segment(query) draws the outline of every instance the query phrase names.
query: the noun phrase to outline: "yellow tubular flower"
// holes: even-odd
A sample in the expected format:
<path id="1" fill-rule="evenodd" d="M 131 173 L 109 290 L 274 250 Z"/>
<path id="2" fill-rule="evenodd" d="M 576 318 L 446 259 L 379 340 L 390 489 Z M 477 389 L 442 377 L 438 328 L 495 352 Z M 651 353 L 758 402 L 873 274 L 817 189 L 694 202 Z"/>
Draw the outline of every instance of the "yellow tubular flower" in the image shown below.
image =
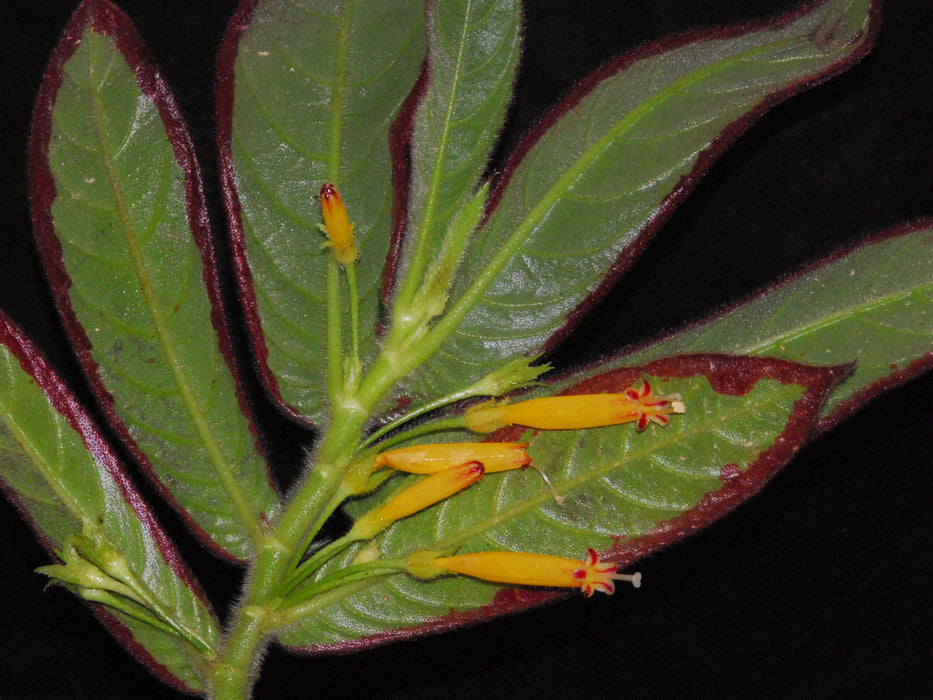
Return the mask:
<path id="1" fill-rule="evenodd" d="M 346 265 L 355 261 L 357 257 L 357 247 L 354 240 L 353 227 L 350 223 L 346 208 L 334 184 L 327 183 L 322 186 L 320 193 L 320 201 L 327 235 L 333 248 L 335 256 L 341 264 Z"/>
<path id="2" fill-rule="evenodd" d="M 578 588 L 588 597 L 597 591 L 612 595 L 617 580 L 629 581 L 636 589 L 641 583 L 640 573 L 629 575 L 616 573 L 616 565 L 609 562 L 600 562 L 597 552 L 590 548 L 584 561 L 555 556 L 520 552 L 494 551 L 425 558 L 416 553 L 409 559 L 409 571 L 419 578 L 429 578 L 447 573 L 464 575 L 496 583 L 531 586 Z"/>
<path id="3" fill-rule="evenodd" d="M 385 467 L 416 474 L 432 474 L 451 467 L 473 461 L 482 463 L 487 474 L 521 468 L 529 464 L 532 460 L 526 451 L 529 443 L 471 442 L 457 443 L 425 444 L 385 451 L 376 456 L 376 468 Z"/>
<path id="4" fill-rule="evenodd" d="M 399 493 L 382 506 L 361 516 L 347 535 L 347 539 L 362 540 L 371 538 L 396 521 L 423 510 L 449 497 L 473 484 L 483 476 L 485 469 L 481 463 L 473 461 L 462 465 L 440 471 L 421 480 Z"/>
<path id="5" fill-rule="evenodd" d="M 641 389 L 631 387 L 623 393 L 612 393 L 556 396 L 533 399 L 512 404 L 480 404 L 468 410 L 465 417 L 467 427 L 475 432 L 488 433 L 510 425 L 517 425 L 539 429 L 585 429 L 637 421 L 638 431 L 644 430 L 650 421 L 662 426 L 668 423 L 668 415 L 685 413 L 684 404 L 679 395 L 657 396 L 652 393 L 650 385 L 645 380 Z"/>

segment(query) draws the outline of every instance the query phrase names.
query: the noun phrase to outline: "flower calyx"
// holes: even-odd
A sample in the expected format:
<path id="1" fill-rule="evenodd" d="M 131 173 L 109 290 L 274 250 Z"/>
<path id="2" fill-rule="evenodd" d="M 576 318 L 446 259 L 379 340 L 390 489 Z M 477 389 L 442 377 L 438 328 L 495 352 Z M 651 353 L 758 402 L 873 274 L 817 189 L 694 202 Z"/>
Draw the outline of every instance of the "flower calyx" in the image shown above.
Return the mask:
<path id="1" fill-rule="evenodd" d="M 138 582 L 131 572 L 124 556 L 91 527 L 85 527 L 86 533 L 68 536 L 64 539 L 62 548 L 55 552 L 62 563 L 36 568 L 37 572 L 50 577 L 50 583 L 60 583 L 79 593 L 87 589 L 106 590 L 145 605 L 144 598 L 137 590 Z"/>
<path id="2" fill-rule="evenodd" d="M 527 357 L 520 357 L 493 371 L 472 385 L 466 393 L 471 396 L 501 396 L 507 393 L 529 387 L 535 384 L 541 376 L 552 370 L 552 366 L 548 363 L 534 365 L 540 359 L 540 355 Z"/>

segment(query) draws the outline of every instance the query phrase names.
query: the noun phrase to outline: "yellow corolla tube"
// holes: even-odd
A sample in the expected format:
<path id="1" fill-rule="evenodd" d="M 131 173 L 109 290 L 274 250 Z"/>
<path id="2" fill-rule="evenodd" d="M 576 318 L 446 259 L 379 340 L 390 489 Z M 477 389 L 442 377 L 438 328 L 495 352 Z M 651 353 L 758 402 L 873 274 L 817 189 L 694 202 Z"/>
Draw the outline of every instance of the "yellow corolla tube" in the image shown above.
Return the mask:
<path id="1" fill-rule="evenodd" d="M 473 461 L 482 463 L 487 474 L 521 468 L 529 464 L 531 459 L 526 450 L 528 443 L 508 442 L 460 442 L 417 445 L 385 451 L 376 456 L 375 468 L 387 467 L 401 471 L 418 474 L 432 474 L 445 469 Z"/>
<path id="2" fill-rule="evenodd" d="M 616 564 L 609 562 L 601 562 L 596 551 L 591 548 L 587 552 L 587 558 L 582 561 L 563 557 L 523 552 L 495 551 L 478 552 L 448 556 L 439 556 L 430 552 L 417 552 L 408 559 L 409 573 L 420 578 L 430 578 L 447 574 L 458 574 L 496 583 L 516 585 L 567 588 L 578 588 L 589 598 L 596 590 L 610 595 L 615 591 L 615 581 L 627 581 L 637 588 L 641 583 L 641 574 L 618 574 Z"/>
<path id="3" fill-rule="evenodd" d="M 640 390 L 633 386 L 622 393 L 567 395 L 539 398 L 513 403 L 486 403 L 472 407 L 466 412 L 465 421 L 468 428 L 476 432 L 488 433 L 510 425 L 516 425 L 539 429 L 581 429 L 601 427 L 629 422 L 637 422 L 638 431 L 644 430 L 651 421 L 664 427 L 668 422 L 668 415 L 685 413 L 685 406 L 679 395 L 663 396 L 654 395 L 649 384 L 646 380 Z"/>
<path id="4" fill-rule="evenodd" d="M 483 476 L 485 470 L 482 464 L 474 461 L 435 473 L 421 480 L 397 494 L 382 506 L 361 516 L 355 523 L 346 537 L 349 540 L 363 540 L 371 538 L 396 521 L 421 511 L 451 496 L 473 484 Z"/>
<path id="5" fill-rule="evenodd" d="M 327 183 L 322 186 L 320 193 L 321 208 L 327 235 L 334 251 L 335 256 L 340 263 L 344 265 L 355 262 L 358 253 L 353 231 L 346 208 L 339 193 L 333 184 Z"/>

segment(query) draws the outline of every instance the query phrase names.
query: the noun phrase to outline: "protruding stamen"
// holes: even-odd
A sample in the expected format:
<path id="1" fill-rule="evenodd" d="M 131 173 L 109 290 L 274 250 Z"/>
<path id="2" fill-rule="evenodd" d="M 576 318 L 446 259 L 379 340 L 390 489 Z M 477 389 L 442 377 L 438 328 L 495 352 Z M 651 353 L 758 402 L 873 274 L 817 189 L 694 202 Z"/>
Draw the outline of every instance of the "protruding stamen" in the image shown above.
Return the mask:
<path id="1" fill-rule="evenodd" d="M 621 393 L 566 395 L 539 398 L 513 403 L 486 403 L 478 405 L 468 410 L 465 417 L 467 427 L 477 432 L 488 433 L 510 425 L 517 425 L 539 429 L 585 429 L 637 421 L 638 430 L 644 430 L 651 421 L 663 426 L 667 424 L 669 414 L 684 413 L 685 407 L 679 395 L 665 396 L 654 395 L 648 382 L 644 382 L 640 390 L 632 387 Z"/>
<path id="2" fill-rule="evenodd" d="M 547 474 L 539 466 L 530 463 L 529 466 L 535 470 L 541 477 L 557 505 L 560 506 L 565 502 L 566 497 L 560 494 L 556 489 Z"/>
<path id="3" fill-rule="evenodd" d="M 409 573 L 420 578 L 430 578 L 448 573 L 459 574 L 497 583 L 534 586 L 578 588 L 589 598 L 595 590 L 612 595 L 617 580 L 630 581 L 634 587 L 640 586 L 641 574 L 618 574 L 614 563 L 600 561 L 597 552 L 590 548 L 584 561 L 555 556 L 521 552 L 496 551 L 471 553 L 449 556 L 438 556 L 431 552 L 417 552 L 408 559 Z"/>

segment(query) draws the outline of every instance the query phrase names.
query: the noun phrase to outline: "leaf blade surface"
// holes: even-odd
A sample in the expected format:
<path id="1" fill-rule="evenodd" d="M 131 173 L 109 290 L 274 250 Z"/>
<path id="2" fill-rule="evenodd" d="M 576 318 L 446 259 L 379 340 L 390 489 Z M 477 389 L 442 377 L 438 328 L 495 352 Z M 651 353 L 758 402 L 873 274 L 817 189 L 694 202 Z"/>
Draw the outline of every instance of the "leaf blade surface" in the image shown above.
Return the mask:
<path id="1" fill-rule="evenodd" d="M 424 10 L 422 2 L 340 2 L 270 0 L 252 4 L 231 23 L 221 52 L 218 118 L 223 179 L 239 285 L 245 304 L 253 345 L 266 384 L 289 413 L 316 422 L 325 417 L 326 357 L 325 269 L 328 260 L 317 225 L 321 220 L 318 192 L 325 182 L 336 184 L 348 209 L 360 253 L 356 265 L 360 288 L 361 351 L 364 357 L 374 353 L 382 270 L 391 239 L 394 167 L 389 144 L 393 123 L 419 75 L 424 54 Z M 343 333 L 350 337 L 346 318 Z"/>
<path id="2" fill-rule="evenodd" d="M 688 411 L 664 428 L 637 433 L 632 425 L 576 431 L 504 431 L 493 438 L 527 440 L 534 463 L 543 469 L 566 501 L 558 506 L 534 470 L 487 475 L 480 483 L 437 506 L 399 522 L 376 540 L 385 557 L 403 557 L 418 549 L 497 550 L 526 551 L 582 558 L 588 546 L 610 552 L 610 558 L 624 565 L 701 528 L 756 492 L 794 453 L 810 433 L 827 392 L 842 375 L 841 369 L 821 369 L 768 360 L 718 356 L 696 356 L 660 361 L 654 365 L 602 373 L 596 368 L 567 382 L 572 393 L 619 391 L 646 377 L 658 393 L 681 392 Z M 450 577 L 424 582 L 400 575 L 379 580 L 318 611 L 279 637 L 285 645 L 321 651 L 338 651 L 364 644 L 410 637 L 527 607 L 554 595 L 552 591 L 514 590 L 465 578 Z M 387 497 L 379 493 L 351 506 L 355 516 Z M 346 565 L 355 551 L 332 566 Z"/>
<path id="3" fill-rule="evenodd" d="M 920 373 L 933 362 L 933 230 L 926 220 L 871 237 L 851 250 L 837 253 L 792 277 L 752 296 L 724 313 L 683 330 L 645 348 L 623 353 L 615 364 L 631 364 L 680 353 L 709 352 L 770 356 L 813 364 L 855 363 L 852 375 L 834 389 L 823 410 L 822 430 L 829 428 L 880 391 Z"/>
<path id="4" fill-rule="evenodd" d="M 460 389 L 516 354 L 533 354 L 558 342 L 586 306 L 606 290 L 609 278 L 619 275 L 634 260 L 658 225 L 725 146 L 773 103 L 840 70 L 866 52 L 877 27 L 876 8 L 867 0 L 839 6 L 830 2 L 743 33 L 735 30 L 651 48 L 616 62 L 594 76 L 543 121 L 549 130 L 531 135 L 518 149 L 492 194 L 493 213 L 468 254 L 452 313 L 439 324 L 444 338 L 438 351 L 415 374 L 409 386 L 414 394 Z"/>
<path id="5" fill-rule="evenodd" d="M 73 19 L 46 76 L 33 131 L 33 214 L 40 251 L 68 332 L 95 392 L 112 424 L 193 526 L 215 549 L 235 558 L 246 557 L 258 532 L 261 518 L 275 509 L 278 501 L 239 396 L 219 294 L 198 170 L 188 136 L 177 109 L 127 19 L 113 8 L 89 2 Z"/>
<path id="6" fill-rule="evenodd" d="M 219 642 L 219 630 L 198 586 L 100 434 L 77 401 L 36 350 L 4 316 L 0 315 L 0 484 L 49 550 L 60 548 L 67 537 L 98 528 L 125 557 L 132 572 L 200 638 L 213 647 Z M 117 612 L 94 606 L 95 612 L 121 642 L 167 683 L 190 690 L 203 689 L 198 652 L 176 637 Z"/>

